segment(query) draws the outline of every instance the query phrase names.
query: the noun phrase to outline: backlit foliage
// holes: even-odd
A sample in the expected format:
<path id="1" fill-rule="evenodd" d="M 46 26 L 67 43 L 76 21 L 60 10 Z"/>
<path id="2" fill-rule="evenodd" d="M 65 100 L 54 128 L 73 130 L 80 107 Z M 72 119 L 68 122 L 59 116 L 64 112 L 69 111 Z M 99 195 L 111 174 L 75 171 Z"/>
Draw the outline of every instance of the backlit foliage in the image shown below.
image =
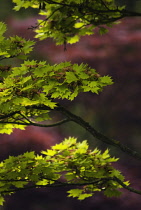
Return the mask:
<path id="1" fill-rule="evenodd" d="M 27 56 L 33 48 L 34 42 L 17 36 L 7 38 L 4 34 L 6 31 L 6 24 L 0 21 L 0 113 L 0 133 L 5 133 L 10 134 L 14 128 L 24 129 L 26 126 L 31 125 L 43 127 L 53 127 L 71 121 L 75 122 L 87 130 L 95 137 L 105 142 L 118 147 L 123 151 L 130 152 L 132 156 L 141 157 L 115 140 L 110 140 L 98 132 L 87 123 L 79 117 L 71 113 L 60 105 L 63 99 L 72 101 L 77 97 L 80 92 L 91 92 L 97 94 L 103 91 L 104 87 L 113 83 L 110 76 L 101 76 L 97 71 L 86 64 L 73 64 L 70 62 L 65 62 L 58 64 L 50 65 L 45 61 L 27 60 Z M 37 155 L 33 152 L 27 152 L 16 157 L 10 157 L 0 163 L 0 203 L 2 206 L 5 195 L 10 195 L 16 191 L 31 188 L 69 186 L 73 188 L 68 191 L 68 196 L 76 197 L 81 200 L 94 195 L 95 192 L 100 191 L 104 193 L 108 197 L 121 195 L 121 192 L 117 190 L 123 187 L 131 191 L 133 191 L 124 180 L 124 178 L 119 171 L 114 168 L 111 164 L 119 159 L 111 157 L 108 150 L 103 153 L 97 149 L 91 151 L 86 140 L 81 143 L 77 142 L 75 138 L 70 137 L 46 151 L 42 151 L 40 155 Z M 56 41 L 56 44 L 63 44 L 66 49 L 66 42 L 71 44 L 77 42 L 81 36 L 93 34 L 96 27 L 100 34 L 107 32 L 107 28 L 117 20 L 129 15 L 125 9 L 115 6 L 114 0 L 31 0 L 12 0 L 16 4 L 14 8 L 18 12 L 23 6 L 26 10 L 29 7 L 35 8 L 42 18 L 38 22 L 36 26 L 29 26 L 36 31 L 36 38 L 43 39 L 50 37 Z M 63 113 L 67 118 L 59 122 L 52 124 L 44 124 L 44 122 L 51 120 L 50 112 L 54 110 Z M 24 59 L 24 62 L 18 66 L 11 66 L 7 61 L 12 58 Z M 6 59 L 7 65 L 2 64 Z"/>
<path id="2" fill-rule="evenodd" d="M 88 147 L 87 141 L 77 142 L 75 138 L 69 138 L 54 146 L 50 150 L 42 151 L 40 155 L 37 155 L 33 152 L 27 152 L 23 154 L 16 157 L 11 156 L 7 159 L 0 163 L 0 191 L 1 195 L 0 200 L 0 204 L 4 202 L 3 196 L 12 194 L 20 189 L 25 189 L 45 187 L 51 186 L 54 187 L 69 186 L 74 188 L 68 191 L 68 196 L 76 197 L 80 200 L 93 196 L 95 192 L 102 192 L 109 197 L 114 196 L 118 196 L 122 193 L 117 189 L 122 188 L 115 178 L 119 179 L 123 182 L 124 178 L 118 170 L 114 169 L 111 164 L 112 162 L 116 162 L 118 159 L 110 157 L 108 149 L 103 153 L 100 152 L 100 150 L 96 149 L 92 151 Z M 124 182 L 127 186 L 128 182 Z"/>
<path id="3" fill-rule="evenodd" d="M 13 8 L 18 12 L 22 7 L 26 8 L 30 7 L 38 9 L 40 11 L 39 14 L 44 17 L 38 20 L 37 26 L 33 26 L 37 34 L 35 38 L 45 39 L 49 37 L 53 38 L 57 44 L 63 44 L 68 43 L 72 44 L 79 41 L 80 37 L 86 35 L 90 35 L 94 33 L 94 29 L 98 27 L 100 34 L 107 32 L 107 28 L 105 26 L 110 26 L 115 21 L 122 18 L 124 16 L 122 12 L 124 8 L 122 7 L 118 7 L 115 5 L 113 0 L 64 0 L 39 0 L 41 1 L 34 0 L 28 1 L 30 0 L 12 0 L 17 5 Z M 102 25 L 106 25 L 103 27 Z"/>
<path id="4" fill-rule="evenodd" d="M 95 70 L 90 68 L 87 64 L 82 64 L 80 65 L 67 62 L 56 64 L 52 66 L 44 62 L 26 60 L 21 66 L 15 67 L 0 65 L 0 98 L 1 96 L 0 107 L 1 112 L 0 115 L 0 133 L 6 133 L 10 134 L 12 132 L 12 128 L 17 128 L 24 129 L 25 126 L 24 123 L 28 125 L 28 121 L 27 118 L 33 117 L 39 121 L 39 117 L 42 119 L 40 121 L 51 119 L 48 114 L 49 109 L 53 109 L 57 106 L 57 102 L 54 101 L 54 99 L 62 99 L 73 100 L 81 92 L 88 92 L 90 91 L 97 94 L 102 91 L 105 86 L 112 84 L 112 80 L 109 76 L 105 76 L 101 77 Z M 3 35 L 5 31 L 6 27 L 4 23 L 0 23 L 1 30 L 0 45 L 3 46 L 1 54 L 1 60 L 11 57 L 20 57 L 25 56 L 32 49 L 33 41 L 27 41 L 19 37 L 11 37 L 6 39 Z M 46 107 L 46 110 L 38 110 L 37 107 L 42 106 Z M 41 118 L 42 113 L 45 116 Z"/>

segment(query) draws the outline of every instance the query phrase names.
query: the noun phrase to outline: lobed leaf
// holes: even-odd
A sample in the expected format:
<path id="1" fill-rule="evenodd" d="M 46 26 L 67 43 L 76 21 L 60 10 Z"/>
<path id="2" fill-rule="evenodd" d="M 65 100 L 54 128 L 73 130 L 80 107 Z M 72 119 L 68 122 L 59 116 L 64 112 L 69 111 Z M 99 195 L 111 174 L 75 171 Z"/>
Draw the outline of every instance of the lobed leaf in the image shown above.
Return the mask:
<path id="1" fill-rule="evenodd" d="M 109 197 L 118 196 L 122 193 L 118 190 L 123 187 L 113 178 L 116 177 L 126 185 L 129 185 L 129 183 L 124 181 L 123 175 L 111 165 L 111 157 L 107 149 L 103 154 L 100 150 L 96 149 L 92 151 L 88 148 L 88 144 L 86 140 L 81 142 L 77 142 L 77 140 L 73 137 L 68 138 L 70 139 L 66 139 L 59 144 L 52 147 L 46 151 L 42 151 L 40 155 L 36 155 L 35 152 L 27 152 L 22 155 L 16 156 L 18 157 L 11 156 L 0 163 L 0 187 L 1 199 L 0 203 L 2 206 L 4 199 L 4 195 L 9 195 L 14 192 L 18 189 L 28 187 L 29 185 L 35 187 L 47 187 L 62 186 L 66 185 L 71 186 L 72 184 L 75 188 L 68 191 L 68 197 L 75 197 L 81 200 L 93 196 L 95 192 L 100 191 L 105 193 L 103 194 Z M 116 161 L 118 159 L 112 158 Z"/>
<path id="2" fill-rule="evenodd" d="M 115 1 L 111 0 L 103 1 L 97 0 L 94 2 L 93 0 L 89 0 L 89 4 L 84 0 L 66 0 L 65 2 L 61 0 L 53 1 L 46 1 L 34 0 L 30 1 L 24 0 L 12 0 L 17 5 L 13 8 L 17 11 L 21 9 L 22 7 L 26 8 L 31 7 L 38 10 L 40 15 L 44 17 L 38 20 L 38 24 L 35 28 L 36 35 L 35 37 L 41 40 L 45 39 L 49 37 L 53 38 L 56 42 L 56 44 L 64 44 L 68 43 L 72 44 L 78 42 L 81 36 L 89 35 L 94 34 L 94 29 L 98 27 L 99 31 L 101 35 L 108 32 L 107 26 L 112 25 L 115 21 L 123 17 L 124 7 L 118 7 L 115 5 Z"/>

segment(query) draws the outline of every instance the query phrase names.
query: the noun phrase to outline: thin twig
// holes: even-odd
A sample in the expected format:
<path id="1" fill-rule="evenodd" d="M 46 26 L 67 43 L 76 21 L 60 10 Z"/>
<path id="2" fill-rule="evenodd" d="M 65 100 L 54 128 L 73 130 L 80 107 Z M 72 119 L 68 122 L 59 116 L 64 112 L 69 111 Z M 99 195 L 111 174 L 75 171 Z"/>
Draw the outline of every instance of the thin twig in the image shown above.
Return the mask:
<path id="1" fill-rule="evenodd" d="M 4 122 L 1 121 L 0 123 L 3 124 L 12 124 L 23 125 L 30 126 L 45 127 L 53 127 L 61 125 L 72 120 L 68 119 L 65 119 L 63 120 L 62 120 L 58 122 L 51 124 L 43 124 L 37 123 L 30 121 L 29 123 L 27 122 L 20 122 L 16 121 L 18 122 L 2 121 Z"/>

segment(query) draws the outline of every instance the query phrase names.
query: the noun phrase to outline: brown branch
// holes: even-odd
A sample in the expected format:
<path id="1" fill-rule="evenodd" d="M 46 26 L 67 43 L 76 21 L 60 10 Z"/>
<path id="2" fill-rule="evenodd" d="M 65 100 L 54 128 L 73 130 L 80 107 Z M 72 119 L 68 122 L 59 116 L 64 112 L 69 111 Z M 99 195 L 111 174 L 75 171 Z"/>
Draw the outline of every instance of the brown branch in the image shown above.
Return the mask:
<path id="1" fill-rule="evenodd" d="M 100 182 L 104 182 L 107 181 L 105 182 L 112 180 L 110 181 L 115 181 L 120 184 L 123 188 L 131 192 L 141 195 L 141 191 L 128 186 L 121 181 L 121 180 L 116 177 L 112 178 L 105 178 L 97 179 L 93 181 L 90 182 L 76 183 L 62 182 L 57 180 L 53 180 L 56 182 L 52 184 L 42 185 L 34 185 L 28 186 L 21 188 L 14 188 L 10 190 L 1 191 L 1 194 L 5 194 L 7 193 L 20 191 L 24 190 L 37 188 L 40 187 L 38 188 L 58 187 L 62 187 L 79 186 L 83 186 L 97 184 Z M 12 180 L 13 181 L 15 182 L 16 181 L 23 181 L 27 182 L 27 180 L 23 180 L 23 179 L 21 180 Z M 5 181 L 3 182 L 7 181 L 7 182 L 11 181 L 11 180 L 1 180 L 0 181 Z M 53 181 L 52 179 L 51 181 Z"/>
<path id="2" fill-rule="evenodd" d="M 21 188 L 14 188 L 9 190 L 1 191 L 1 195 L 2 194 L 4 193 L 5 194 L 7 193 L 20 191 L 33 188 L 45 188 L 52 187 L 50 188 L 55 187 L 63 187 L 78 186 L 83 186 L 87 185 L 98 184 L 100 182 L 105 181 L 103 182 L 113 180 L 113 178 L 100 178 L 102 179 L 97 179 L 93 181 L 85 182 L 81 183 L 77 182 L 79 183 L 63 182 L 56 180 L 51 180 L 49 181 L 54 181 L 56 182 L 52 184 L 42 185 L 31 185 Z M 11 181 L 9 180 L 8 180 L 6 181 Z"/>
<path id="3" fill-rule="evenodd" d="M 55 109 L 61 112 L 72 121 L 73 121 L 88 131 L 92 136 L 105 143 L 116 147 L 122 151 L 135 158 L 139 160 L 141 160 L 141 154 L 122 144 L 119 141 L 109 138 L 101 133 L 99 132 L 94 128 L 87 122 L 83 120 L 83 119 L 67 110 L 63 107 L 61 106 L 59 106 L 56 108 Z"/>
<path id="4" fill-rule="evenodd" d="M 15 122 L 17 121 L 13 122 L 12 121 L 10 122 L 11 121 L 6 121 L 0 122 L 2 124 L 13 124 L 22 125 L 29 126 L 44 127 L 53 127 L 61 125 L 72 120 L 68 119 L 65 119 L 63 120 L 62 120 L 58 122 L 51 124 L 43 124 L 37 123 L 30 121 L 26 123 L 27 122 L 17 122 L 19 121 Z"/>
<path id="5" fill-rule="evenodd" d="M 128 190 L 129 191 L 134 193 L 139 194 L 141 195 L 141 191 L 139 190 L 133 189 L 135 188 L 130 187 L 125 184 L 119 179 L 117 177 L 114 177 L 113 181 L 114 180 L 120 184 L 123 188 Z"/>
<path id="6" fill-rule="evenodd" d="M 31 106 L 27 106 L 26 109 L 32 109 L 30 108 L 41 110 L 59 111 L 60 112 L 66 116 L 66 119 L 63 120 L 53 124 L 48 125 L 35 123 L 33 122 L 26 123 L 22 122 L 4 122 L 6 121 L 0 122 L 1 123 L 7 123 L 25 125 L 30 125 L 44 127 L 52 127 L 60 125 L 67 122 L 72 121 L 79 125 L 89 132 L 92 136 L 101 141 L 105 143 L 113 146 L 116 147 L 127 154 L 139 160 L 141 160 L 141 154 L 140 154 L 136 151 L 135 151 L 128 147 L 116 140 L 110 138 L 106 136 L 99 132 L 87 122 L 85 121 L 80 117 L 72 113 L 63 107 L 58 104 L 58 105 L 56 108 L 52 109 L 51 108 L 44 105 L 42 106 L 37 106 L 35 105 Z M 18 110 L 17 112 L 13 112 L 9 114 L 4 116 L 0 116 L 0 119 L 4 119 L 12 116 L 15 114 L 20 113 Z"/>
<path id="7" fill-rule="evenodd" d="M 1 114 L 0 116 L 0 120 L 8 118 L 14 116 L 16 114 L 20 114 L 20 111 L 15 111 L 13 112 L 12 112 L 8 114 Z M 0 121 L 0 123 L 1 123 L 1 122 Z"/>

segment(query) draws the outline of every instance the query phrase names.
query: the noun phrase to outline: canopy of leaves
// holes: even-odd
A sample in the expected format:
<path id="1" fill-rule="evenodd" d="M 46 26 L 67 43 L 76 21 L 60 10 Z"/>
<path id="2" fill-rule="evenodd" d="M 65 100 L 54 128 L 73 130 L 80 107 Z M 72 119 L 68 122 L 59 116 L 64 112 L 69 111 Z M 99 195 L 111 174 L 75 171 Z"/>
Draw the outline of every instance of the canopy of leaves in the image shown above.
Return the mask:
<path id="1" fill-rule="evenodd" d="M 86 35 L 94 34 L 94 30 L 98 25 L 100 33 L 101 34 L 107 32 L 106 26 L 111 26 L 115 21 L 124 17 L 123 10 L 124 12 L 124 7 L 117 7 L 113 0 L 95 0 L 97 1 L 89 0 L 34 0 L 28 1 L 30 0 L 12 0 L 17 5 L 13 8 L 17 11 L 21 9 L 22 7 L 26 8 L 30 7 L 40 9 L 40 15 L 44 17 L 37 21 L 39 22 L 35 28 L 37 33 L 36 38 L 45 39 L 49 37 L 53 38 L 56 42 L 58 44 L 70 43 L 71 44 L 79 41 L 80 37 Z M 105 25 L 104 27 L 99 27 L 100 25 Z"/>
<path id="2" fill-rule="evenodd" d="M 59 63 L 61 64 L 50 65 L 45 62 L 39 62 L 32 60 L 33 61 L 26 60 L 22 65 L 18 67 L 4 66 L 0 64 L 0 95 L 1 99 L 0 104 L 0 133 L 6 133 L 10 134 L 13 128 L 17 128 L 24 129 L 24 126 L 30 122 L 28 119 L 32 117 L 36 118 L 40 116 L 41 120 L 41 121 L 50 119 L 47 110 L 54 109 L 58 104 L 53 100 L 58 99 L 62 99 L 73 100 L 81 92 L 88 92 L 90 91 L 97 94 L 102 91 L 104 87 L 113 83 L 109 76 L 105 76 L 101 77 L 96 71 L 85 64 L 77 65 L 79 64 L 72 64 L 69 62 Z M 5 39 L 3 36 L 3 32 L 7 29 L 4 23 L 0 23 L 1 31 L 0 43 L 1 49 L 1 60 L 11 57 L 21 57 L 27 53 L 32 49 L 31 47 L 35 42 L 25 40 L 16 36 L 14 39 L 13 37 Z M 41 109 L 38 109 L 39 106 L 45 108 Z M 44 117 L 41 117 L 44 113 Z"/>
<path id="3" fill-rule="evenodd" d="M 114 168 L 111 164 L 112 162 L 116 162 L 118 159 L 111 157 L 108 150 L 103 153 L 97 149 L 93 150 L 89 150 L 88 145 L 86 141 L 79 143 L 75 138 L 71 137 L 66 139 L 61 143 L 54 146 L 53 145 L 51 149 L 41 152 L 41 155 L 37 155 L 33 152 L 27 152 L 23 154 L 16 157 L 11 156 L 7 159 L 0 163 L 0 192 L 1 196 L 0 200 L 0 204 L 3 204 L 4 198 L 5 195 L 9 195 L 16 191 L 20 189 L 24 189 L 46 187 L 71 186 L 74 188 L 68 191 L 69 195 L 68 196 L 76 197 L 80 200 L 82 200 L 93 195 L 95 192 L 100 191 L 104 193 L 108 197 L 114 196 L 118 196 L 122 193 L 118 189 L 122 187 L 115 179 L 115 177 L 126 185 L 128 185 L 128 182 L 124 182 L 124 178 L 119 171 Z"/>
<path id="4" fill-rule="evenodd" d="M 6 25 L 0 22 L 0 61 L 14 57 L 26 60 L 20 66 L 0 65 L 0 133 L 5 133 L 10 134 L 14 128 L 24 129 L 26 125 L 34 125 L 39 126 L 36 122 L 50 119 L 49 110 L 59 110 L 60 105 L 57 99 L 62 99 L 73 100 L 81 92 L 90 92 L 98 94 L 104 87 L 113 83 L 109 76 L 101 76 L 93 69 L 86 64 L 79 65 L 68 62 L 52 65 L 48 64 L 44 61 L 40 62 L 33 60 L 27 60 L 27 55 L 32 49 L 34 42 L 22 38 L 17 36 L 6 38 L 4 34 L 6 30 Z M 63 142 L 52 147 L 50 150 L 42 151 L 41 155 L 37 155 L 33 152 L 27 152 L 16 157 L 10 157 L 2 162 L 0 164 L 0 204 L 3 204 L 4 196 L 23 189 L 58 186 L 73 186 L 74 188 L 68 191 L 68 196 L 77 197 L 80 201 L 91 196 L 97 191 L 102 191 L 108 197 L 121 195 L 121 192 L 117 190 L 122 187 L 127 188 L 128 184 L 124 179 L 120 172 L 110 164 L 118 160 L 110 156 L 108 149 L 103 153 L 97 149 L 90 151 L 86 140 L 78 144 L 75 138 L 64 139 Z M 18 10 L 23 7 L 25 8 L 32 7 L 40 10 L 40 14 L 45 18 L 39 21 L 35 29 L 37 33 L 36 37 L 42 39 L 49 37 L 53 38 L 57 44 L 73 43 L 78 41 L 80 36 L 94 34 L 93 28 L 99 27 L 100 34 L 106 33 L 107 29 L 101 25 L 109 26 L 115 21 L 124 17 L 124 8 L 115 7 L 113 0 L 65 0 L 12 0 L 16 3 L 15 10 Z M 67 117 L 71 116 L 75 116 L 73 120 L 90 132 L 95 136 L 96 135 L 105 142 L 109 142 L 108 138 L 104 137 L 93 129 L 91 129 L 90 125 L 68 111 L 62 109 L 65 113 Z M 117 141 L 112 140 L 112 144 L 117 145 L 123 150 L 131 150 L 124 147 Z"/>

